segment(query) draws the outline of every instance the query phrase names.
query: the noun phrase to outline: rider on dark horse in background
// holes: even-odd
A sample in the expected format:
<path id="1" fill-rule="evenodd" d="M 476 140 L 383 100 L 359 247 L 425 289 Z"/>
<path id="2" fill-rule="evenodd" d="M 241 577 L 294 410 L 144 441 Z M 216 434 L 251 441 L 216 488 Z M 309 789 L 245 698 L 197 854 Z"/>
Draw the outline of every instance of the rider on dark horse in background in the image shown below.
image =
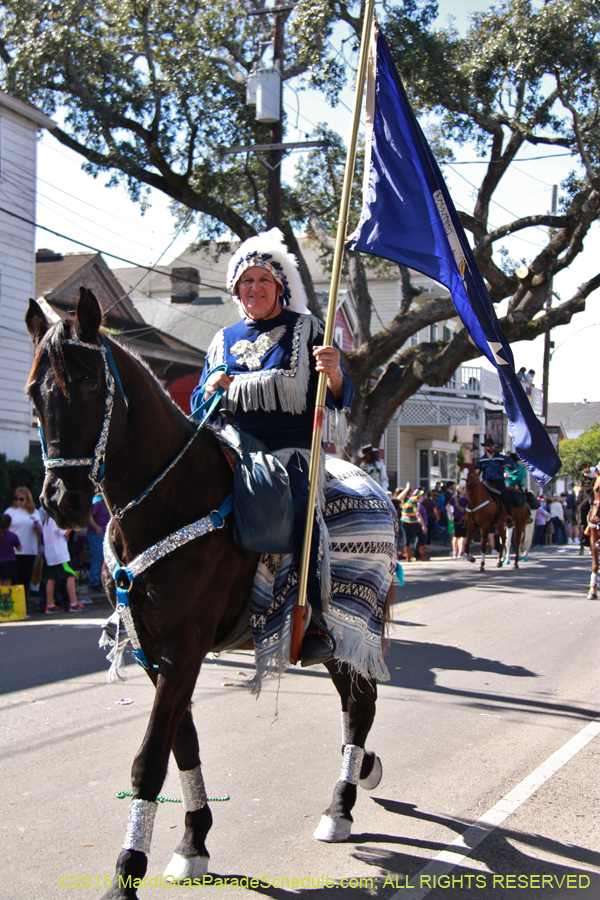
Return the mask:
<path id="1" fill-rule="evenodd" d="M 521 491 L 525 498 L 530 516 L 529 523 L 533 522 L 532 515 L 532 510 L 539 509 L 539 503 L 533 493 L 526 488 L 527 471 L 520 461 L 518 456 L 514 451 L 507 455 L 512 461 L 514 466 L 513 470 L 505 469 L 505 482 L 509 489 L 514 493 L 515 490 Z"/>
<path id="2" fill-rule="evenodd" d="M 504 476 L 504 468 L 516 469 L 516 464 L 507 456 L 497 452 L 495 442 L 487 436 L 483 443 L 485 454 L 475 463 L 475 469 L 485 483 L 496 490 L 499 494 L 508 514 L 507 527 L 513 527 L 512 514 L 512 502 L 511 493 L 507 487 Z"/>

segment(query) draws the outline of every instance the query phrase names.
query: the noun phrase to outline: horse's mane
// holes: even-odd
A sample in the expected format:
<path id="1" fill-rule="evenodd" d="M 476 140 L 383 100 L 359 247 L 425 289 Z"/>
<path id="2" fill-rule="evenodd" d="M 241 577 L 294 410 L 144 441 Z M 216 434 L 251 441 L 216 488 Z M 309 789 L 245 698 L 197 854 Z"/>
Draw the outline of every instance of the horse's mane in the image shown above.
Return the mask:
<path id="1" fill-rule="evenodd" d="M 33 364 L 26 385 L 26 391 L 30 391 L 30 386 L 40 373 L 43 357 L 47 353 L 56 381 L 65 397 L 70 398 L 67 383 L 67 372 L 63 349 L 63 342 L 71 338 L 73 329 L 74 320 L 68 316 L 50 328 L 39 342 L 35 352 Z"/>

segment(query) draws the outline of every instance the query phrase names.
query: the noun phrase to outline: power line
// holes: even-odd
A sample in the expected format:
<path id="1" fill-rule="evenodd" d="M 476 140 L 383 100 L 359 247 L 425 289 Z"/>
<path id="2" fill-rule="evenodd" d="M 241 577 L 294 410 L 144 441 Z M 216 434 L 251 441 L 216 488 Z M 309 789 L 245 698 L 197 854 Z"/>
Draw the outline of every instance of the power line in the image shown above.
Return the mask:
<path id="1" fill-rule="evenodd" d="M 518 219 L 519 217 L 498 202 L 492 198 L 491 201 L 493 203 L 509 215 L 514 219 Z M 542 249 L 542 246 L 526 239 L 519 235 L 513 234 L 509 235 L 539 249 Z M 477 191 L 477 186 L 475 185 L 459 172 L 455 172 L 456 175 L 461 178 L 472 188 Z M 540 228 L 545 226 L 531 226 L 531 227 Z"/>
<path id="2" fill-rule="evenodd" d="M 5 172 L 3 180 L 9 184 L 18 191 L 21 195 L 27 199 L 33 199 L 33 195 L 37 198 L 38 205 L 51 212 L 55 212 L 55 206 L 73 214 L 81 220 L 97 227 L 98 223 L 53 199 L 40 192 L 31 192 L 31 196 L 23 189 L 22 185 L 12 179 Z M 106 237 L 102 238 L 96 232 L 81 225 L 62 213 L 57 213 L 63 220 L 74 227 L 87 232 L 97 239 L 106 241 Z M 103 227 L 103 231 L 113 236 L 117 245 L 122 240 L 122 235 L 108 228 Z M 135 244 L 143 250 L 148 250 L 147 245 L 129 237 L 129 242 Z M 0 189 L 0 194 L 3 194 L 9 201 L 11 192 Z M 177 235 L 179 235 L 184 228 L 180 228 Z M 44 226 L 38 225 L 41 229 Z M 106 214 L 106 210 L 103 210 L 104 214 Z"/>
<path id="3" fill-rule="evenodd" d="M 472 165 L 476 164 L 483 165 L 492 165 L 496 164 L 496 161 L 481 159 L 477 160 L 466 161 L 444 160 L 440 160 L 437 162 L 441 165 Z M 561 153 L 559 154 L 550 154 L 533 157 L 526 157 L 519 160 L 520 163 L 545 159 L 551 159 L 565 157 L 571 157 L 574 155 L 570 153 Z"/>

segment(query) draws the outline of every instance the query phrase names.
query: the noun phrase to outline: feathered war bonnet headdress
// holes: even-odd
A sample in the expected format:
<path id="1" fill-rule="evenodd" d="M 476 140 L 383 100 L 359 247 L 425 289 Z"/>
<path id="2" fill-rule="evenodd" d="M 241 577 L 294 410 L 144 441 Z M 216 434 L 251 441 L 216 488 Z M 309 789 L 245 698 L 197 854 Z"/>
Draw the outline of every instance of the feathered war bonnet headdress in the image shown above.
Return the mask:
<path id="1" fill-rule="evenodd" d="M 243 272 L 252 267 L 257 266 L 268 270 L 283 290 L 281 300 L 282 306 L 299 313 L 308 313 L 307 297 L 298 268 L 297 258 L 286 248 L 282 232 L 276 227 L 269 231 L 256 235 L 242 243 L 230 261 L 228 268 L 226 285 L 238 305 L 241 318 L 245 315 L 241 302 L 235 292 L 236 285 Z"/>

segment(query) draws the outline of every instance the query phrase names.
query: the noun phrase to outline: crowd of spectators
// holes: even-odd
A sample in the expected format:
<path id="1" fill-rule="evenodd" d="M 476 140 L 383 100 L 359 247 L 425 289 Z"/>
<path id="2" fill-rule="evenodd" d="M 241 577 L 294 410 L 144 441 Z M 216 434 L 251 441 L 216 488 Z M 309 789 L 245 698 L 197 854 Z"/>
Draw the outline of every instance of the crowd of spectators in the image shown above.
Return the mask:
<path id="1" fill-rule="evenodd" d="M 423 561 L 427 561 L 427 547 L 437 540 L 450 549 L 450 555 L 454 557 L 465 555 L 466 532 L 465 509 L 468 504 L 461 488 L 453 481 L 437 482 L 433 490 L 418 488 L 412 490 L 408 482 L 403 489 L 399 488 L 390 495 L 398 513 L 401 529 L 399 546 L 404 548 L 399 554 L 399 558 L 410 562 L 413 555 Z"/>
<path id="2" fill-rule="evenodd" d="M 576 485 L 570 491 L 555 495 L 540 498 L 540 506 L 535 515 L 535 530 L 532 545 L 540 547 L 555 545 L 563 545 L 581 543 L 586 526 L 587 513 L 581 509 L 588 497 L 588 489 L 583 485 Z"/>
<path id="3" fill-rule="evenodd" d="M 39 611 L 49 614 L 66 611 L 79 612 L 93 602 L 86 594 L 101 593 L 100 571 L 103 559 L 102 542 L 109 516 L 102 500 L 95 497 L 92 515 L 87 531 L 75 532 L 59 529 L 42 509 L 38 509 L 28 488 L 21 486 L 14 489 L 13 503 L 0 517 L 0 586 L 9 588 L 13 585 L 23 585 L 26 601 L 37 597 Z M 84 584 L 83 572 L 86 578 L 89 564 L 89 586 Z"/>

